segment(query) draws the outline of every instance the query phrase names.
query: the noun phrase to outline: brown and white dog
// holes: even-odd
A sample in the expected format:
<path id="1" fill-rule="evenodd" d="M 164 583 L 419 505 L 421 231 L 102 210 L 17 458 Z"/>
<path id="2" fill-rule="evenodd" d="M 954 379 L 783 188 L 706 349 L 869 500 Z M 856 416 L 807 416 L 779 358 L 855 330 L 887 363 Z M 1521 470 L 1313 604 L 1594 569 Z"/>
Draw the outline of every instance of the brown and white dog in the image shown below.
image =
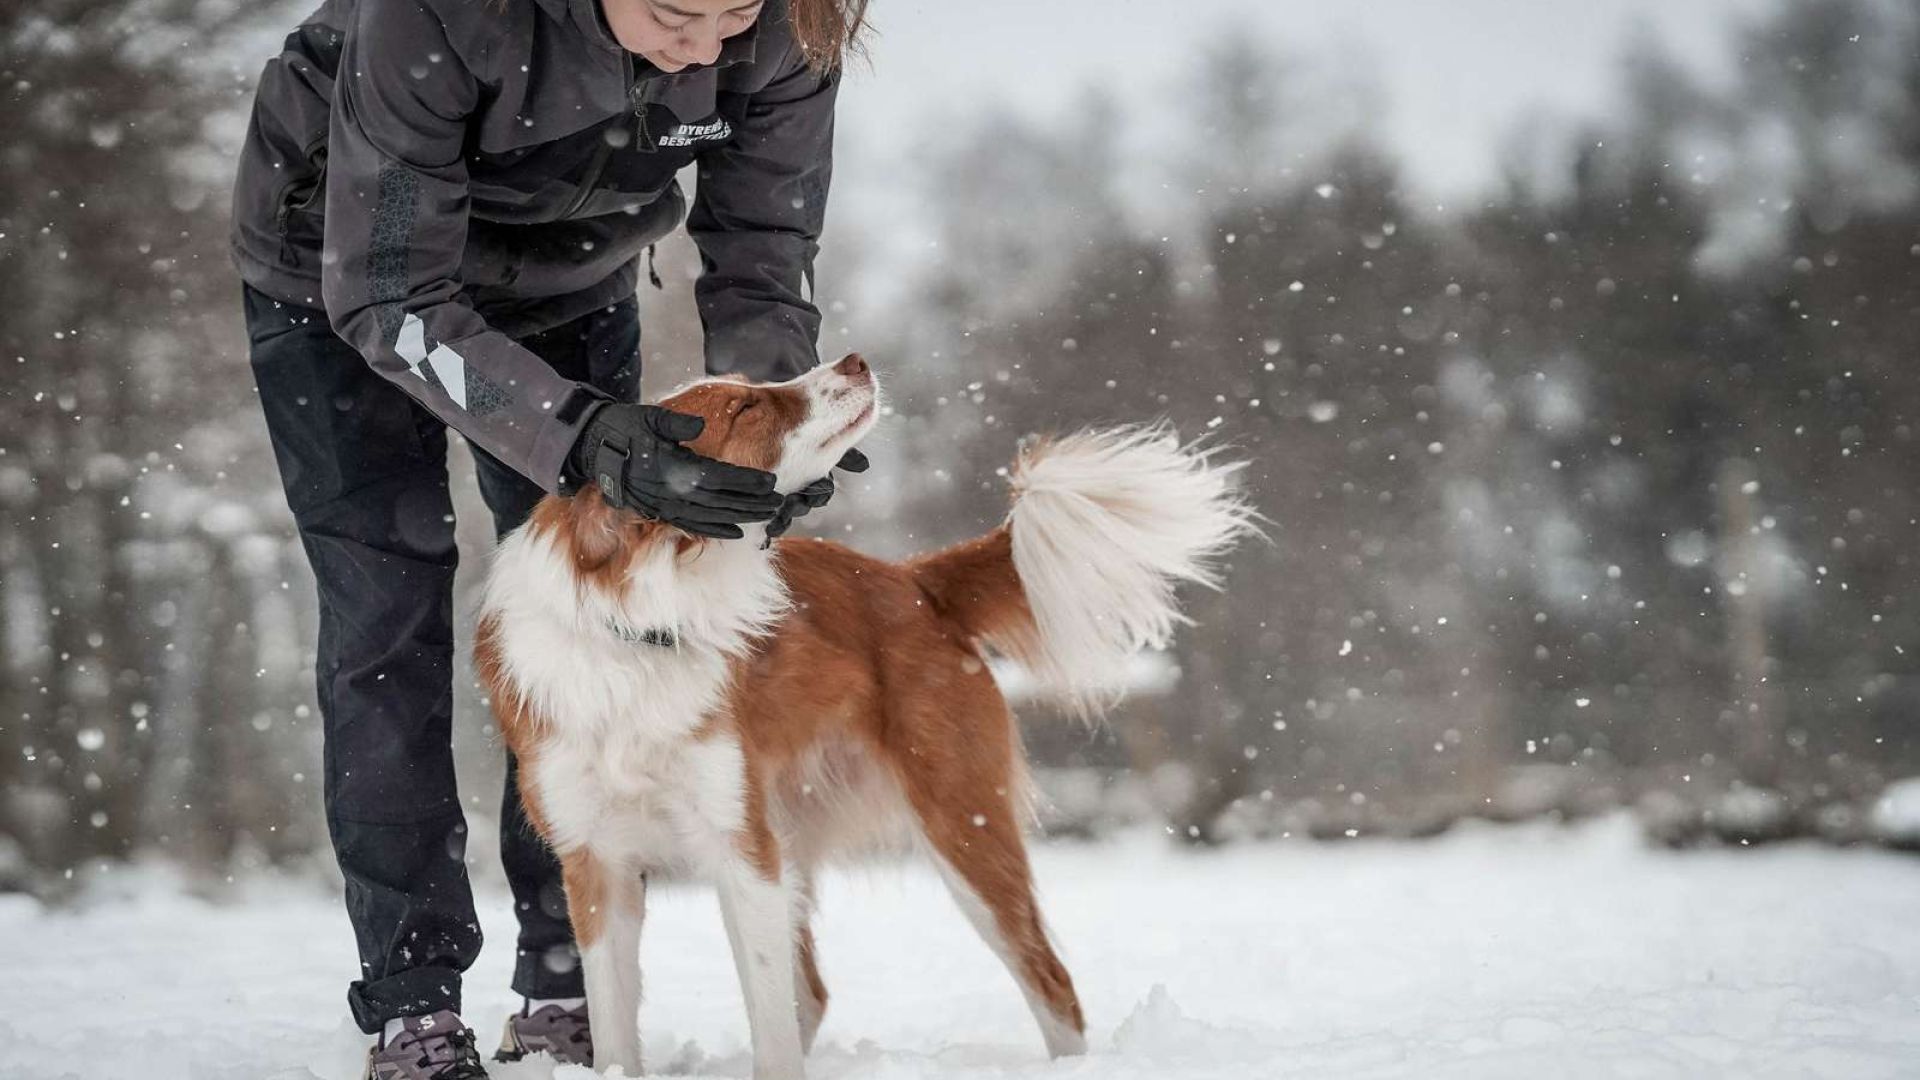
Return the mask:
<path id="1" fill-rule="evenodd" d="M 1158 426 L 1078 433 L 1025 449 L 1011 472 L 1015 495 L 1007 522 L 983 537 L 897 565 L 819 540 L 783 540 L 764 550 L 758 525 L 742 541 L 706 541 L 606 505 L 596 492 L 548 500 L 498 549 L 488 577 L 476 644 L 477 662 L 506 741 L 520 759 L 520 790 L 531 819 L 559 856 L 586 983 L 596 1066 L 640 1074 L 638 949 L 646 871 L 669 869 L 713 880 L 742 984 L 758 1080 L 797 1078 L 827 1003 L 809 924 L 813 873 L 825 860 L 904 835 L 940 870 L 961 908 L 1018 981 L 1053 1056 L 1084 1051 L 1084 1020 L 1070 977 L 1052 947 L 1036 903 L 1021 828 L 1025 814 L 1025 764 L 1010 711 L 985 664 L 988 647 L 1022 666 L 1069 704 L 1097 710 L 1119 664 L 1139 648 L 1163 644 L 1180 621 L 1172 589 L 1181 580 L 1213 584 L 1212 561 L 1252 526 L 1253 513 L 1232 488 L 1234 470 Z M 699 381 L 661 403 L 706 419 L 693 451 L 774 472 L 784 492 L 822 475 L 875 425 L 880 393 L 868 365 L 855 355 L 782 384 Z"/>

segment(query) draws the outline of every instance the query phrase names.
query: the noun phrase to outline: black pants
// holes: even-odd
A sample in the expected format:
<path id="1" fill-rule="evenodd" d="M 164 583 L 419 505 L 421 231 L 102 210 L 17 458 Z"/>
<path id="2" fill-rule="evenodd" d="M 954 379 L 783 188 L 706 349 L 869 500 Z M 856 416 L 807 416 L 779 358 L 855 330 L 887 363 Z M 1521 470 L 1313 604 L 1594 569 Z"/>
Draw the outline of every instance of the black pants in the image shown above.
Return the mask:
<path id="1" fill-rule="evenodd" d="M 362 1030 L 372 1034 L 392 1017 L 460 1007 L 461 978 L 482 945 L 465 865 L 466 827 L 456 787 L 451 743 L 453 640 L 452 586 L 457 559 L 443 425 L 330 331 L 323 311 L 281 304 L 248 287 L 244 299 L 252 366 L 286 494 L 317 582 L 320 614 L 315 677 L 324 728 L 324 807 L 360 955 L 362 977 L 349 988 L 349 1007 Z M 526 821 L 510 754 L 501 815 L 501 854 L 521 925 L 512 989 L 534 998 L 584 995 L 557 860 Z M 563 375 L 593 384 L 621 400 L 637 400 L 639 380 L 637 303 L 631 299 L 522 341 Z M 539 488 L 475 447 L 479 484 L 499 536 L 521 524 L 543 493 Z"/>

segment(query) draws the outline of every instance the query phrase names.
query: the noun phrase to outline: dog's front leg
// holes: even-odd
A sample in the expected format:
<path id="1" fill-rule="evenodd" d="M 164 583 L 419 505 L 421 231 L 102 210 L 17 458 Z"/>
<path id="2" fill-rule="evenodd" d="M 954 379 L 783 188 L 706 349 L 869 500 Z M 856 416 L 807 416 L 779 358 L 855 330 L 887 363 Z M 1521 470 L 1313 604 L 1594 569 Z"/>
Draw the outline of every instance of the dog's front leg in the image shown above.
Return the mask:
<path id="1" fill-rule="evenodd" d="M 794 948 L 790 891 L 775 869 L 771 877 L 745 858 L 728 859 L 717 874 L 718 895 L 747 1010 L 754 1058 L 754 1080 L 804 1080 L 803 1044 L 795 997 Z"/>
<path id="2" fill-rule="evenodd" d="M 594 1068 L 602 1072 L 618 1065 L 629 1078 L 641 1076 L 641 1052 L 637 1017 L 641 993 L 638 949 L 645 907 L 645 879 L 621 865 L 604 862 L 584 850 L 564 856 L 562 862 L 570 918 L 580 952 L 587 999 Z"/>

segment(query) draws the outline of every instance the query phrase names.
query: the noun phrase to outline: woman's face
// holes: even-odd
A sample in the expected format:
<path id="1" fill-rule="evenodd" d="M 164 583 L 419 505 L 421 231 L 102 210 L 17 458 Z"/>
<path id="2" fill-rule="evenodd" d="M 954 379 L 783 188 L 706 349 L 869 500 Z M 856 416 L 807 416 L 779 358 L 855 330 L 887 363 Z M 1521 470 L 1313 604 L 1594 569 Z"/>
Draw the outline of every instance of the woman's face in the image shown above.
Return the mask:
<path id="1" fill-rule="evenodd" d="M 608 23 L 619 44 L 664 72 L 674 72 L 693 65 L 711 64 L 718 59 L 722 41 L 750 28 L 762 9 L 763 0 L 601 0 Z"/>

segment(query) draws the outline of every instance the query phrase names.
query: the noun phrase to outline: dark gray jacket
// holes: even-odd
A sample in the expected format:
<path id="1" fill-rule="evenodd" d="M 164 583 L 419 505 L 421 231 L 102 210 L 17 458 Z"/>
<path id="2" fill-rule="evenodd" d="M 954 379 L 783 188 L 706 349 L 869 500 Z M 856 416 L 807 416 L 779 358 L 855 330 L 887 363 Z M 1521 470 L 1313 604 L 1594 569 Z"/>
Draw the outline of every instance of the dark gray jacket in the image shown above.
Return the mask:
<path id="1" fill-rule="evenodd" d="M 326 308 L 333 327 L 377 369 L 478 446 L 553 491 L 593 393 L 561 376 L 514 340 L 633 295 L 643 249 L 678 226 L 687 207 L 674 174 L 697 161 L 696 199 L 687 223 L 704 261 L 696 296 L 706 335 L 708 370 L 784 379 L 815 365 L 819 315 L 810 300 L 812 271 L 828 190 L 836 78 L 809 69 L 788 27 L 785 0 L 769 1 L 754 28 L 725 42 L 717 64 L 668 75 L 620 48 L 600 18 L 600 0 L 328 0 L 289 37 L 262 75 L 235 188 L 233 250 L 243 279 L 277 300 Z"/>

